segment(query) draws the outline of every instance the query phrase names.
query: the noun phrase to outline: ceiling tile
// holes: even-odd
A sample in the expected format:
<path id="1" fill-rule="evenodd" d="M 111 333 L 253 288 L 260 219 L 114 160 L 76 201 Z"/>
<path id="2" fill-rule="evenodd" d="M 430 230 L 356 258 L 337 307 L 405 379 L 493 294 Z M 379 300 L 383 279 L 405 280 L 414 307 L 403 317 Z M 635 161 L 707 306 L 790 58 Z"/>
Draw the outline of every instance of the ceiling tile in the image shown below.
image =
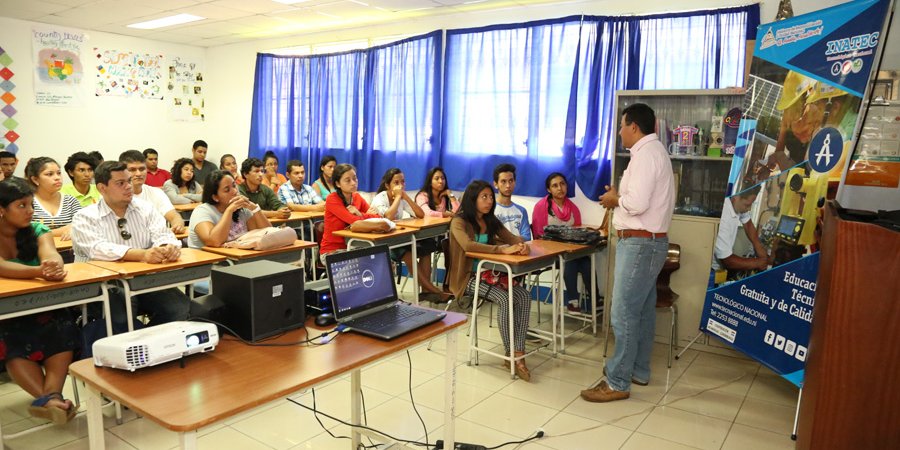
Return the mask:
<path id="1" fill-rule="evenodd" d="M 163 10 L 145 6 L 123 4 L 116 1 L 108 1 L 97 2 L 93 4 L 66 10 L 53 14 L 60 17 L 69 18 L 79 22 L 104 23 L 117 23 L 123 21 L 162 13 Z"/>
<path id="2" fill-rule="evenodd" d="M 203 3 L 208 0 L 154 0 L 150 1 L 144 0 L 117 0 L 117 3 L 130 6 L 151 6 L 156 9 L 168 11 L 197 5 Z M 56 1 L 54 0 L 45 0 L 48 1 Z"/>
<path id="3" fill-rule="evenodd" d="M 29 12 L 35 12 L 45 14 L 50 14 L 71 8 L 69 6 L 51 2 L 38 0 L 0 0 L 0 14 L 5 17 L 16 17 L 9 13 L 12 11 Z"/>
<path id="4" fill-rule="evenodd" d="M 229 8 L 256 14 L 268 13 L 291 8 L 291 6 L 276 2 L 272 0 L 216 0 L 208 3 L 213 6 Z"/>
<path id="5" fill-rule="evenodd" d="M 200 37 L 201 38 L 209 38 L 225 36 L 235 34 L 235 32 L 231 30 L 232 25 L 226 22 L 208 22 L 210 23 L 194 24 L 188 24 L 171 28 L 175 32 L 182 34 Z"/>
<path id="6" fill-rule="evenodd" d="M 248 12 L 226 7 L 214 5 L 210 3 L 206 3 L 175 10 L 172 12 L 191 14 L 215 20 L 225 20 L 238 18 L 248 15 Z"/>
<path id="7" fill-rule="evenodd" d="M 372 7 L 377 7 L 396 12 L 400 11 L 415 10 L 426 8 L 435 8 L 443 5 L 430 0 L 362 0 Z"/>

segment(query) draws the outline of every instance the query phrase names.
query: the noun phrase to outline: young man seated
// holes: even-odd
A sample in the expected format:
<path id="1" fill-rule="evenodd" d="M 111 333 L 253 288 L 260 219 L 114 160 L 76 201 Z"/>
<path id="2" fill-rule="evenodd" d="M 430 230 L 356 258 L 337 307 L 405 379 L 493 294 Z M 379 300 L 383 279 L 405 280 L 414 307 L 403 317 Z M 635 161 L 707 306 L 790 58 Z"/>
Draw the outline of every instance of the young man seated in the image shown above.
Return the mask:
<path id="1" fill-rule="evenodd" d="M 246 182 L 238 187 L 240 194 L 247 198 L 253 203 L 260 206 L 267 218 L 286 218 L 290 217 L 291 209 L 283 204 L 272 189 L 262 184 L 263 174 L 263 162 L 256 158 L 249 158 L 241 164 L 241 174 Z"/>
<path id="2" fill-rule="evenodd" d="M 136 150 L 128 150 L 119 155 L 119 161 L 126 164 L 126 169 L 131 176 L 133 190 L 135 197 L 146 201 L 152 204 L 157 211 L 164 216 L 174 234 L 184 233 L 186 230 L 183 219 L 179 213 L 174 207 L 163 190 L 159 188 L 145 184 L 147 177 L 147 168 L 144 155 L 140 152 Z"/>

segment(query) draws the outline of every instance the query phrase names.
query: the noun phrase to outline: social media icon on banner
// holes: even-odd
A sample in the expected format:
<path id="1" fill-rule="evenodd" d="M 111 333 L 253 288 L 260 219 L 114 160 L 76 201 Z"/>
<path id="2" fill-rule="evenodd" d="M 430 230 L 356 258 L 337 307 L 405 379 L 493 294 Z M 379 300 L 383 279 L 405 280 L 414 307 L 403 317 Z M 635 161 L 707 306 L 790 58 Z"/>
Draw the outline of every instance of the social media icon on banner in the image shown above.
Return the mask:
<path id="1" fill-rule="evenodd" d="M 784 351 L 787 355 L 792 356 L 794 353 L 796 349 L 796 344 L 794 341 L 788 340 L 787 341 L 785 345 Z"/>
<path id="2" fill-rule="evenodd" d="M 798 345 L 796 353 L 794 357 L 801 361 L 805 361 L 807 353 L 807 348 L 801 345 Z"/>
<path id="3" fill-rule="evenodd" d="M 774 347 L 780 350 L 784 349 L 785 342 L 786 340 L 784 336 L 778 335 L 777 335 L 775 340 Z"/>
<path id="4" fill-rule="evenodd" d="M 764 337 L 764 342 L 769 345 L 773 345 L 775 338 L 775 334 L 772 330 L 767 330 Z"/>

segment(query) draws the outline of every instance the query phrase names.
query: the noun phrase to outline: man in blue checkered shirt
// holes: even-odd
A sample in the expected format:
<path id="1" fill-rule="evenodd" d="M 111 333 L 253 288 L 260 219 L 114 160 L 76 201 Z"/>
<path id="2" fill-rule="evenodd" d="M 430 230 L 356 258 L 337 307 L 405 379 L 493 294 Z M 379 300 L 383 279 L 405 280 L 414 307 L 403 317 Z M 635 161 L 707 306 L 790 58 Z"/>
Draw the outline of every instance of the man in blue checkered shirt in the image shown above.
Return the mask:
<path id="1" fill-rule="evenodd" d="M 277 194 L 281 202 L 288 206 L 292 211 L 313 212 L 320 212 L 324 211 L 325 204 L 323 199 L 319 196 L 311 186 L 304 184 L 305 176 L 305 167 L 299 160 L 292 160 L 287 163 L 286 172 L 288 176 L 288 182 L 283 184 L 279 189 Z"/>

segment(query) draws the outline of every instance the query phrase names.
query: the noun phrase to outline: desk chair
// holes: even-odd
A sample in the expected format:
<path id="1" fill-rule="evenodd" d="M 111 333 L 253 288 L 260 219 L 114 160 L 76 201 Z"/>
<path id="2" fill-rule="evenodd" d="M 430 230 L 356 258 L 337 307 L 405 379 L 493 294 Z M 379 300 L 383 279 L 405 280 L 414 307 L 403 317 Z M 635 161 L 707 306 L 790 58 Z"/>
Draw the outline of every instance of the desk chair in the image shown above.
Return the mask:
<path id="1" fill-rule="evenodd" d="M 669 340 L 668 367 L 671 368 L 674 349 L 677 345 L 677 310 L 676 301 L 680 296 L 670 288 L 670 278 L 672 273 L 680 268 L 680 245 L 671 243 L 669 245 L 667 256 L 662 269 L 657 279 L 656 287 L 657 295 L 656 305 L 657 311 L 664 309 L 668 309 L 671 315 L 671 324 Z"/>

